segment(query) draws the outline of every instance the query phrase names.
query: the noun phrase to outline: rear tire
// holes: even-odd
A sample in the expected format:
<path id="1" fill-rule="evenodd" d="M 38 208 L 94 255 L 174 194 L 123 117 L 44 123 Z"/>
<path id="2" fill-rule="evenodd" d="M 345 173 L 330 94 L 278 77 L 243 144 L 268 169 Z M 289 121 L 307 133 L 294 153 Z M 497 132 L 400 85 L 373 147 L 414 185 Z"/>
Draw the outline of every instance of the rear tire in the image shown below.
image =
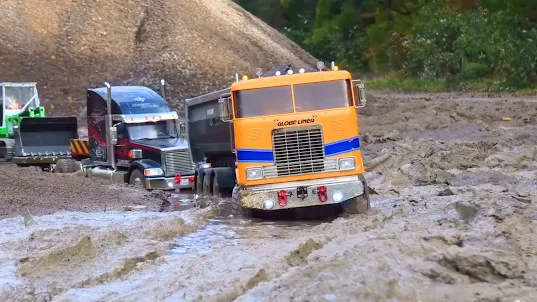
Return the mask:
<path id="1" fill-rule="evenodd" d="M 214 197 L 221 198 L 223 197 L 222 194 L 218 181 L 218 178 L 216 174 L 214 176 L 212 188 L 212 193 Z"/>
<path id="2" fill-rule="evenodd" d="M 196 194 L 200 197 L 202 197 L 204 193 L 203 190 L 203 179 L 205 174 L 203 169 L 199 169 L 196 177 L 196 181 L 195 186 Z"/>
<path id="3" fill-rule="evenodd" d="M 141 171 L 142 170 L 136 169 L 134 169 L 131 173 L 129 179 L 129 184 L 140 188 L 146 189 L 145 186 L 145 177 Z"/>
<path id="4" fill-rule="evenodd" d="M 211 195 L 211 185 L 210 181 L 211 179 L 210 175 L 204 175 L 202 188 L 203 196 L 210 197 Z"/>
<path id="5" fill-rule="evenodd" d="M 236 185 L 234 188 L 232 193 L 232 197 L 229 205 L 230 209 L 230 214 L 231 214 L 235 217 L 247 217 L 251 215 L 251 210 L 243 207 L 240 202 L 240 190 L 239 186 Z"/>

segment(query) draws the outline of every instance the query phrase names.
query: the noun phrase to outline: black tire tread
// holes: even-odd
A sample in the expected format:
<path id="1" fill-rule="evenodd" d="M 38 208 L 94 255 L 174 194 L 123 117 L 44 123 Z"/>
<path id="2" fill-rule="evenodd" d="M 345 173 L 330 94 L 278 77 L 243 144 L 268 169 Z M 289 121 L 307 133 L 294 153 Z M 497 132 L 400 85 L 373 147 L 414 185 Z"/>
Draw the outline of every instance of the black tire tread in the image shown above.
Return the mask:
<path id="1" fill-rule="evenodd" d="M 240 203 L 240 187 L 236 185 L 233 190 L 232 195 L 232 197 L 230 203 L 230 212 L 233 216 L 238 217 L 246 217 L 250 216 L 251 212 L 252 211 L 248 209 L 243 207 Z"/>
<path id="2" fill-rule="evenodd" d="M 134 181 L 136 174 L 139 174 L 141 182 L 142 182 L 142 187 L 145 188 L 145 184 L 144 182 L 145 178 L 141 170 L 137 169 L 134 169 L 131 173 L 129 177 L 129 184 L 134 185 Z"/>
<path id="3" fill-rule="evenodd" d="M 210 175 L 205 174 L 203 178 L 202 194 L 202 196 L 210 197 L 212 189 L 210 181 L 211 179 Z"/>
<path id="4" fill-rule="evenodd" d="M 216 174 L 217 173 L 213 174 L 212 194 L 214 197 L 221 198 L 222 196 L 222 192 L 219 185 L 218 180 L 218 178 Z"/>

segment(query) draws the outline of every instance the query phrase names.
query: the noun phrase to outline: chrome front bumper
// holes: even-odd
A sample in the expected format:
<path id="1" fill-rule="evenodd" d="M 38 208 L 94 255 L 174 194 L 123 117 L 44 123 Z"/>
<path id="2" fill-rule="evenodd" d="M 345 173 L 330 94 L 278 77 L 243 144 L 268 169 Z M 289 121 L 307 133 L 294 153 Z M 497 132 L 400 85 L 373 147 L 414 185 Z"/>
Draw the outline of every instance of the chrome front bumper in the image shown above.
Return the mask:
<path id="1" fill-rule="evenodd" d="M 347 200 L 363 195 L 365 192 L 366 181 L 362 175 L 355 175 L 333 178 L 329 178 L 301 181 L 246 187 L 240 191 L 240 201 L 243 207 L 251 209 L 276 210 L 341 203 Z M 326 201 L 321 201 L 317 189 L 323 185 L 326 189 Z M 297 189 L 300 187 L 304 188 L 308 196 L 301 198 L 297 197 Z M 287 202 L 280 202 L 277 193 L 285 191 L 287 198 Z M 272 201 L 273 207 L 267 207 L 268 200 Z"/>
<path id="2" fill-rule="evenodd" d="M 168 190 L 185 189 L 194 188 L 194 182 L 190 182 L 189 178 L 193 175 L 189 176 L 181 176 L 181 183 L 176 183 L 175 177 L 165 177 L 145 178 L 145 188 L 151 190 Z"/>

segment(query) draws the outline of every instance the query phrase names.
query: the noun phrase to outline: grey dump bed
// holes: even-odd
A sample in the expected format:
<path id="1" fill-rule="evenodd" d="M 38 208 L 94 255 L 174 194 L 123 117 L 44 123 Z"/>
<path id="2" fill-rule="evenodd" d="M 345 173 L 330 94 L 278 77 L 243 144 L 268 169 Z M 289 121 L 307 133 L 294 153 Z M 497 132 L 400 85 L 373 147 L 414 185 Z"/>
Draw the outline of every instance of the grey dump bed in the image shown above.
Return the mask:
<path id="1" fill-rule="evenodd" d="M 185 100 L 185 110 L 187 122 L 188 136 L 194 162 L 204 161 L 204 157 L 209 158 L 215 158 L 232 157 L 232 123 L 222 122 L 220 116 L 219 98 L 222 96 L 229 96 L 230 92 L 230 88 L 224 89 Z"/>

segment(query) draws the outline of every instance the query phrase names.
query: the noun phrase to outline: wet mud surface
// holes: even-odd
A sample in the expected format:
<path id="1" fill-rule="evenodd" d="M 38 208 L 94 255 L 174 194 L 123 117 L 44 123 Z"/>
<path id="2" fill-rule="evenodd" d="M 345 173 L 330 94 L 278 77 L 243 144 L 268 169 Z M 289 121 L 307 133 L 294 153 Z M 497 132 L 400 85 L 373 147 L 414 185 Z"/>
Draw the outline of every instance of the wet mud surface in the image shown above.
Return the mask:
<path id="1" fill-rule="evenodd" d="M 537 217 L 537 102 L 530 98 L 458 94 L 406 94 L 373 92 L 361 116 L 362 146 L 368 169 L 366 177 L 372 190 L 372 208 L 369 214 L 334 217 L 329 209 L 315 209 L 323 219 L 276 219 L 262 217 L 240 219 L 229 217 L 220 210 L 226 201 L 192 200 L 192 195 L 155 196 L 130 188 L 90 182 L 79 188 L 61 189 L 72 195 L 54 200 L 52 189 L 68 184 L 66 177 L 76 178 L 81 185 L 81 177 L 46 175 L 0 165 L 0 170 L 17 176 L 1 194 L 3 218 L 0 222 L 0 301 L 393 301 L 537 301 L 537 236 L 535 232 Z M 130 200 L 154 205 L 145 211 L 123 211 L 121 206 Z M 26 208 L 44 209 L 32 212 L 35 223 L 25 223 Z M 116 208 L 105 213 L 100 210 L 103 204 L 115 204 Z M 131 191 L 129 198 L 121 197 L 115 189 Z M 30 190 L 30 184 L 41 189 L 41 193 Z M 8 199 L 14 205 L 3 208 Z M 28 203 L 17 207 L 17 201 Z"/>

